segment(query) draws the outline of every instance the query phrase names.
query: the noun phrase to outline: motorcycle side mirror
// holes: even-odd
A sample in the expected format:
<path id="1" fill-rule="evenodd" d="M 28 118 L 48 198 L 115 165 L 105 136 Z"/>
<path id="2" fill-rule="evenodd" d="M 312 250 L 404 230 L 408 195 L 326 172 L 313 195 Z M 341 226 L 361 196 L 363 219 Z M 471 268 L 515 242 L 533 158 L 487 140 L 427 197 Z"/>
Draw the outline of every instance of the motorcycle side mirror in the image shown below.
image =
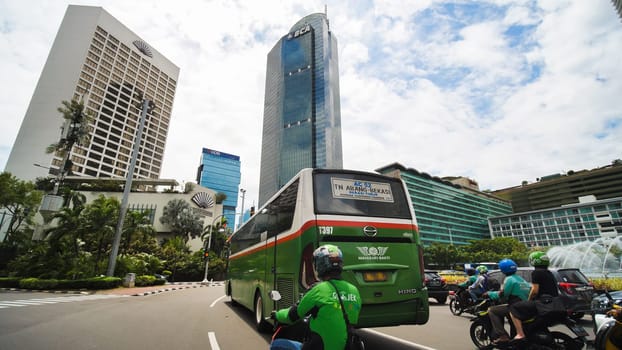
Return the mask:
<path id="1" fill-rule="evenodd" d="M 282 298 L 279 292 L 275 290 L 271 290 L 269 294 L 270 298 L 274 301 L 278 301 Z"/>

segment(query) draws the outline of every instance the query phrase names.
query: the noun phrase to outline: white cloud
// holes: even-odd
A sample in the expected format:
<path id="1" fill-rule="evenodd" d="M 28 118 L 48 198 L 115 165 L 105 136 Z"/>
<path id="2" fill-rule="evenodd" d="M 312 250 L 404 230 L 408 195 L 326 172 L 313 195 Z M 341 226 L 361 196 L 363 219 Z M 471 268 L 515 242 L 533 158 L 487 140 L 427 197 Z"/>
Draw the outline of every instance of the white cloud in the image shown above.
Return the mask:
<path id="1" fill-rule="evenodd" d="M 438 176 L 465 175 L 476 179 L 482 188 L 497 189 L 557 172 L 602 166 L 621 156 L 622 126 L 606 129 L 607 122 L 621 117 L 618 100 L 621 90 L 622 25 L 609 1 L 526 1 L 500 0 L 477 3 L 496 8 L 471 15 L 468 7 L 461 7 L 454 13 L 443 10 L 444 1 L 327 1 L 331 28 L 338 39 L 344 156 L 344 166 L 368 171 L 395 162 Z M 269 50 L 303 16 L 324 10 L 324 1 L 183 1 L 71 1 L 103 7 L 181 68 L 161 177 L 193 182 L 203 146 L 238 155 L 242 162 L 242 188 L 247 189 L 245 208 L 257 199 L 266 61 Z M 0 1 L 0 76 L 12 83 L 0 86 L 1 120 L 4 132 L 0 135 L 0 168 L 4 165 L 68 2 L 35 0 L 18 2 Z M 522 38 L 510 37 L 506 31 L 513 26 L 534 26 Z M 473 5 L 468 2 L 455 2 L 455 6 Z M 419 25 L 425 11 L 425 27 Z"/>

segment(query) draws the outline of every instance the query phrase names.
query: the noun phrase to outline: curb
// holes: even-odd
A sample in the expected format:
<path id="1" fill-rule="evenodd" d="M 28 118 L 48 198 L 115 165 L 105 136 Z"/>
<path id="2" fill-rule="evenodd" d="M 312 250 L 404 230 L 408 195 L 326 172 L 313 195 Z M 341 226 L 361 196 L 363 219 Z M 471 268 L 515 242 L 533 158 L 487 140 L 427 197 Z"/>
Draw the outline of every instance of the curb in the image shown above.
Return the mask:
<path id="1" fill-rule="evenodd" d="M 131 294 L 121 294 L 119 295 L 136 296 L 144 296 L 162 293 L 163 292 L 186 289 L 193 288 L 198 288 L 214 286 L 223 286 L 224 282 L 175 282 L 161 288 L 143 292 L 139 292 Z M 76 291 L 64 290 L 38 290 L 14 288 L 0 288 L 0 291 L 32 292 L 56 294 L 73 294 L 88 295 L 97 294 L 101 290 L 80 290 Z M 105 292 L 100 294 L 106 294 Z"/>

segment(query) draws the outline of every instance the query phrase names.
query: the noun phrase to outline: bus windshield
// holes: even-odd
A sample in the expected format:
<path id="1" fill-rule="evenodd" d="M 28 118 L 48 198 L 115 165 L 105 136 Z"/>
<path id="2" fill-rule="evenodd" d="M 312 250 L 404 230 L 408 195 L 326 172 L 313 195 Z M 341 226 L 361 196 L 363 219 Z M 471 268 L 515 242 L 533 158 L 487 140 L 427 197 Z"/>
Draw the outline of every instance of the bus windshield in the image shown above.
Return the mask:
<path id="1" fill-rule="evenodd" d="M 313 176 L 315 209 L 316 214 L 341 215 L 412 219 L 409 205 L 401 180 L 368 174 L 363 174 L 354 172 L 332 173 L 325 173 L 317 169 Z"/>

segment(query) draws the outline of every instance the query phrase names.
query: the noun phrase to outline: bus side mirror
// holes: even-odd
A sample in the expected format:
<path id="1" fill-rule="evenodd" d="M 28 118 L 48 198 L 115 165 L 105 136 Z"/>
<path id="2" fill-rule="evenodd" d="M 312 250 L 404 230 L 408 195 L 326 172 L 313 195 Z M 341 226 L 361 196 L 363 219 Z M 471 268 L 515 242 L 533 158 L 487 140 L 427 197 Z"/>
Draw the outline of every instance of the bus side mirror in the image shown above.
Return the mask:
<path id="1" fill-rule="evenodd" d="M 281 298 L 281 296 L 279 292 L 275 290 L 271 291 L 270 291 L 269 295 L 272 300 L 275 301 L 279 301 Z"/>

